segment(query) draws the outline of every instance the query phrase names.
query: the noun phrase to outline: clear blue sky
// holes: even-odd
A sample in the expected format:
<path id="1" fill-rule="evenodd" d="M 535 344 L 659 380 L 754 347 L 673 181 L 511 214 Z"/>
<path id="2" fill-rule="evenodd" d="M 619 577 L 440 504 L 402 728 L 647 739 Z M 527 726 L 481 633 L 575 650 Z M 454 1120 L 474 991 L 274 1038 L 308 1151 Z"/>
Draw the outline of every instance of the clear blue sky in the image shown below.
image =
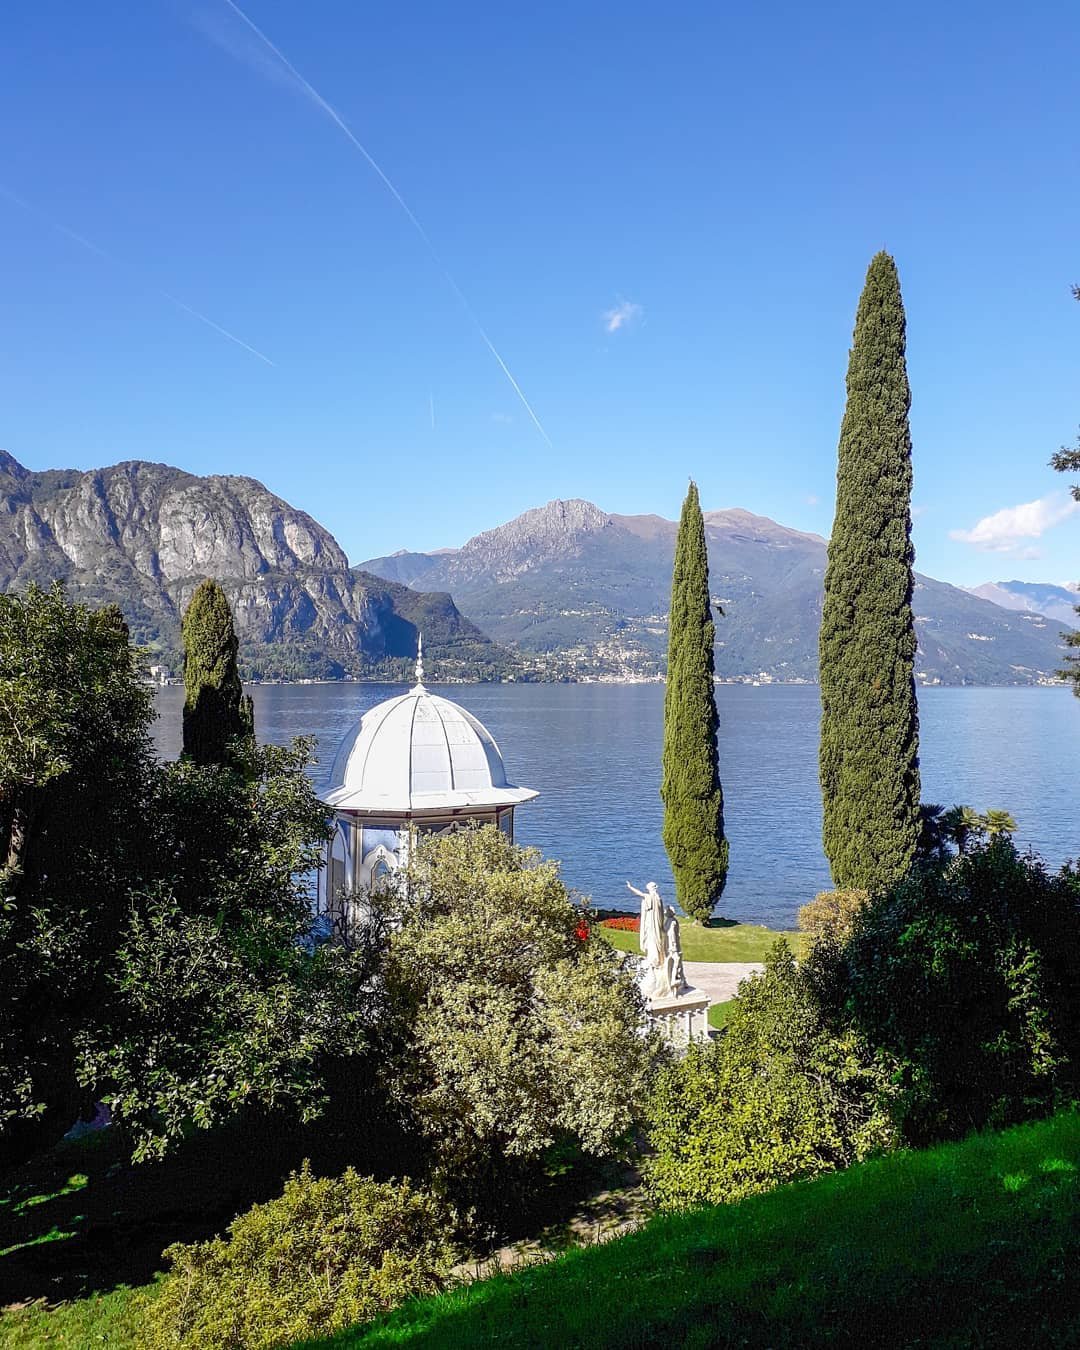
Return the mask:
<path id="1" fill-rule="evenodd" d="M 410 218 L 342 130 L 224 0 L 10 0 L 0 61 L 0 190 L 0 214 L 4 286 L 0 349 L 0 444 L 34 469 L 154 458 L 194 471 L 252 474 L 330 527 L 355 561 L 394 549 L 447 546 L 553 497 L 585 496 L 611 511 L 676 514 L 690 473 L 707 507 L 740 505 L 798 527 L 828 533 L 847 347 L 866 264 L 881 246 L 897 256 L 908 310 L 919 568 L 950 580 L 1080 578 L 1080 515 L 1064 515 L 1064 483 L 1045 466 L 1080 421 L 1080 310 L 1067 289 L 1080 278 L 1080 127 L 1075 104 L 1080 8 L 1069 2 L 912 4 L 553 3 L 536 5 L 247 0 L 242 9 L 345 122 L 399 190 L 547 431 L 546 443 Z M 267 356 L 272 367 L 172 302 L 166 292 Z"/>

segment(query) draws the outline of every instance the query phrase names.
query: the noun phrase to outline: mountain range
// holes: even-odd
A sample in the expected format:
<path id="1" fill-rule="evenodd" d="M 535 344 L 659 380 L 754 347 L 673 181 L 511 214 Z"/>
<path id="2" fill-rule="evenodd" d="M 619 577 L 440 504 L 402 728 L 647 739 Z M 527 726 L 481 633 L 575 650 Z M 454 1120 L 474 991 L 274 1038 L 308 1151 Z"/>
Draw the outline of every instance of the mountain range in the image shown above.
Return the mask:
<path id="1" fill-rule="evenodd" d="M 199 477 L 162 464 L 132 461 L 93 471 L 57 470 L 30 472 L 9 454 L 0 451 L 0 587 L 6 590 L 63 579 L 73 597 L 97 604 L 118 603 L 136 641 L 150 649 L 162 664 L 177 666 L 180 648 L 179 619 L 197 583 L 210 575 L 223 585 L 234 610 L 244 673 L 257 678 L 406 673 L 415 654 L 418 628 L 423 630 L 428 655 L 443 678 L 491 678 L 514 668 L 514 660 L 461 615 L 448 595 L 420 592 L 352 568 L 330 532 L 252 479 L 232 476 Z"/>
<path id="2" fill-rule="evenodd" d="M 1077 625 L 1076 607 L 1080 604 L 1080 586 L 1018 581 L 989 582 L 969 589 L 971 593 L 1008 609 L 1040 614 L 1057 623 L 1072 627 Z"/>
<path id="3" fill-rule="evenodd" d="M 549 675 L 650 674 L 662 669 L 676 524 L 657 515 L 616 515 L 583 500 L 555 501 L 472 538 L 461 548 L 428 553 L 404 552 L 363 562 L 364 570 L 402 584 L 448 591 L 462 612 L 498 641 L 519 651 L 526 666 Z M 712 593 L 723 614 L 717 618 L 716 668 L 720 677 L 784 681 L 816 679 L 817 645 L 827 544 L 820 536 L 796 531 L 741 509 L 704 512 Z M 918 679 L 927 684 L 1024 684 L 1049 679 L 1061 664 L 1060 623 L 1034 611 L 1001 605 L 951 585 L 918 574 L 914 599 L 919 646 Z"/>
<path id="4" fill-rule="evenodd" d="M 257 678 L 406 676 L 421 629 L 436 679 L 648 677 L 663 671 L 675 523 L 657 515 L 613 515 L 584 500 L 554 501 L 470 539 L 462 548 L 400 553 L 353 566 L 329 531 L 251 478 L 222 475 L 200 477 L 163 464 L 134 460 L 96 470 L 30 470 L 0 451 L 0 587 L 6 590 L 62 579 L 76 598 L 121 606 L 135 639 L 169 666 L 179 661 L 179 618 L 196 584 L 207 575 L 220 580 L 235 611 L 244 674 Z M 791 681 L 815 680 L 826 541 L 742 509 L 705 512 L 712 592 L 718 608 L 716 666 L 722 678 Z M 1032 683 L 1049 678 L 1062 661 L 1059 629 L 1074 616 L 1038 608 L 1052 603 L 1069 611 L 1078 598 L 1068 589 L 999 582 L 986 597 L 919 575 L 915 595 L 920 680 L 933 684 Z"/>

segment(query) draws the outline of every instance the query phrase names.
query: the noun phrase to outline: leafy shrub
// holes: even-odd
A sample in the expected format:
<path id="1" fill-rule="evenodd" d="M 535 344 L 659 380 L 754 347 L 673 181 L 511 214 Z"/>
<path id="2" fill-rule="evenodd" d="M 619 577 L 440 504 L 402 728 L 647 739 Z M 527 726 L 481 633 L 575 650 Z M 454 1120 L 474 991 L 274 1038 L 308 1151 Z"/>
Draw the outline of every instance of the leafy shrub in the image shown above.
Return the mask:
<path id="1" fill-rule="evenodd" d="M 842 947 L 817 945 L 809 961 L 835 1015 L 850 1020 L 860 1034 L 898 1060 L 907 1097 L 905 1133 L 913 1143 L 957 1137 L 987 1125 L 1002 1125 L 1043 1114 L 1078 1096 L 1080 1069 L 1080 878 L 1069 869 L 1053 877 L 1037 859 L 1019 856 L 1007 838 L 1002 837 L 939 864 L 924 864 L 860 911 L 849 939 Z"/>
<path id="2" fill-rule="evenodd" d="M 492 826 L 419 841 L 410 864 L 402 925 L 390 940 L 385 976 L 399 1030 L 396 1047 L 387 1046 L 386 1083 L 429 1146 L 431 1173 L 459 1204 L 500 1208 L 514 1204 L 514 1183 L 531 1172 L 554 1143 L 573 1142 L 596 1157 L 610 1154 L 640 1116 L 658 1043 L 641 1032 L 642 1000 L 624 958 L 586 924 L 558 874 L 558 865 L 516 846 Z"/>
<path id="3" fill-rule="evenodd" d="M 348 1170 L 338 1178 L 315 1179 L 306 1165 L 290 1177 L 280 1198 L 253 1207 L 230 1224 L 230 1239 L 171 1246 L 165 1252 L 173 1267 L 143 1304 L 140 1350 L 269 1350 L 311 1337 L 327 1335 L 392 1308 L 409 1297 L 440 1290 L 453 1260 L 446 1236 L 447 1218 L 431 1196 L 404 1183 L 380 1183 Z"/>
<path id="4" fill-rule="evenodd" d="M 685 1058 L 663 1069 L 650 1102 L 649 1131 L 654 1153 L 646 1168 L 647 1185 L 654 1199 L 666 1209 L 738 1200 L 782 1183 L 834 1170 L 897 1144 L 887 1066 L 875 1062 L 865 1043 L 850 1030 L 834 1028 L 824 1017 L 812 982 L 782 941 L 768 953 L 765 972 L 742 983 L 723 1036 L 707 1047 L 691 1047 Z"/>
<path id="5" fill-rule="evenodd" d="M 819 893 L 814 900 L 801 907 L 798 914 L 799 927 L 810 936 L 812 941 L 821 939 L 842 942 L 850 935 L 856 915 L 869 899 L 867 890 L 856 889 L 841 889 Z"/>

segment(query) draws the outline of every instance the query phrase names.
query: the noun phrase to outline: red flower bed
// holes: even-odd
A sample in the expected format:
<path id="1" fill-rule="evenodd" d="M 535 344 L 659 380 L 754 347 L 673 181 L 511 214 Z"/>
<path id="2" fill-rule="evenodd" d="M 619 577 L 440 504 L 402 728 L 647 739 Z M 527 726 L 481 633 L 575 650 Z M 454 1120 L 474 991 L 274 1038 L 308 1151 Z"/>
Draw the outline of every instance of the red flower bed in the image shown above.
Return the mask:
<path id="1" fill-rule="evenodd" d="M 602 926 L 618 930 L 636 932 L 640 931 L 640 918 L 633 916 L 619 917 L 609 918 L 602 920 Z"/>

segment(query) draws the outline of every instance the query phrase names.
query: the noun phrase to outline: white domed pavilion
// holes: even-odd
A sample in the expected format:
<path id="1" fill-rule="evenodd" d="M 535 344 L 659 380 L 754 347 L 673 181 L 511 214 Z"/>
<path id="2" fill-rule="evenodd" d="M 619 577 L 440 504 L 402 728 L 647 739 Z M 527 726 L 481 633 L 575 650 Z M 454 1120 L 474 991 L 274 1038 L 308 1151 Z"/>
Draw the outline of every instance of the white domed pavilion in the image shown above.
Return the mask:
<path id="1" fill-rule="evenodd" d="M 320 910 L 336 919 L 340 914 L 339 896 L 367 890 L 405 862 L 413 833 L 441 832 L 468 821 L 495 824 L 512 838 L 514 808 L 540 795 L 536 791 L 509 783 L 498 745 L 480 721 L 460 705 L 429 692 L 423 685 L 423 661 L 418 653 L 415 687 L 374 707 L 347 733 L 337 751 L 324 800 L 335 813 L 335 830 L 327 851 L 327 866 L 320 875 Z"/>

